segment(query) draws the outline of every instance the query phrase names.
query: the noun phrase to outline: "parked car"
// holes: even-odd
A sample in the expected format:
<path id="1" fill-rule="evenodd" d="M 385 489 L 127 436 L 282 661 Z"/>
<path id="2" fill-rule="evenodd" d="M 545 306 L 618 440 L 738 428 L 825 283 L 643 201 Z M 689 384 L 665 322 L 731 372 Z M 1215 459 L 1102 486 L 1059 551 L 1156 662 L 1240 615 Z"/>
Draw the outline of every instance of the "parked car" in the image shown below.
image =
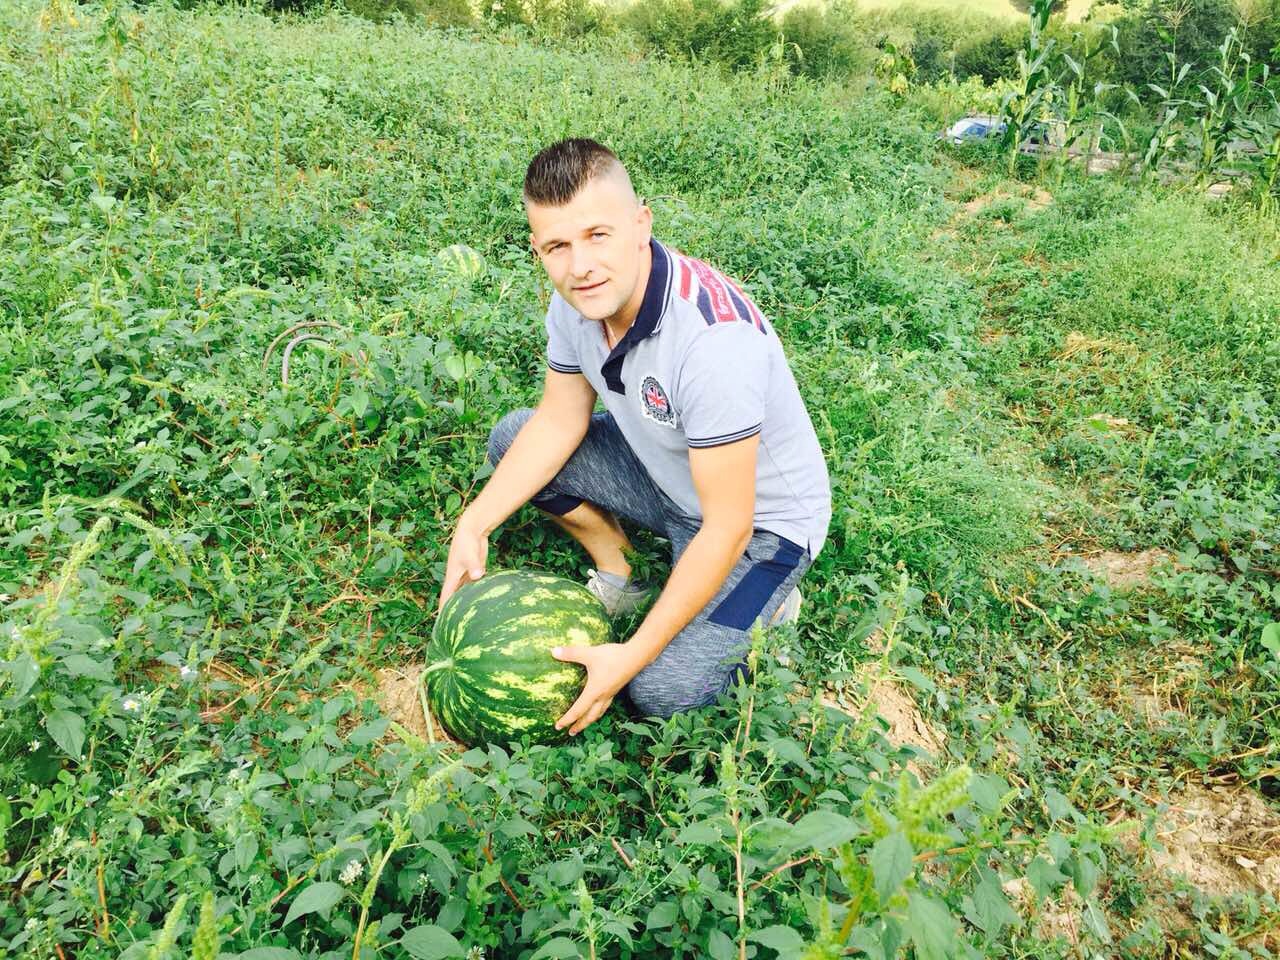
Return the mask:
<path id="1" fill-rule="evenodd" d="M 940 134 L 939 139 L 958 145 L 964 143 L 1003 137 L 1007 129 L 1007 123 L 1001 117 L 993 115 L 971 115 L 958 120 Z M 1023 152 L 1032 153 L 1043 152 L 1064 147 L 1066 138 L 1065 126 L 1059 119 L 1032 123 L 1020 146 Z"/>
<path id="2" fill-rule="evenodd" d="M 940 134 L 939 138 L 957 145 L 1002 136 L 1006 129 L 1006 123 L 999 117 L 991 115 L 971 115 L 958 120 Z"/>

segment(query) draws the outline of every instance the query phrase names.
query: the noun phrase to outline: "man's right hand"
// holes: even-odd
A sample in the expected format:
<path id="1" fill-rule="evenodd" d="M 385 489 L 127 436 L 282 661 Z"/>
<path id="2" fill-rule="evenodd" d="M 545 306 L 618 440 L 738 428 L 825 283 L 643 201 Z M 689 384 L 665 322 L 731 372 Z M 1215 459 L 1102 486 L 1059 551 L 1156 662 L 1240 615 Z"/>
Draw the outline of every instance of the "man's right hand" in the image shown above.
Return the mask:
<path id="1" fill-rule="evenodd" d="M 466 582 L 479 579 L 484 575 L 487 559 L 488 537 L 480 528 L 472 526 L 465 515 L 460 520 L 451 543 L 438 607 L 438 611 L 453 593 Z"/>

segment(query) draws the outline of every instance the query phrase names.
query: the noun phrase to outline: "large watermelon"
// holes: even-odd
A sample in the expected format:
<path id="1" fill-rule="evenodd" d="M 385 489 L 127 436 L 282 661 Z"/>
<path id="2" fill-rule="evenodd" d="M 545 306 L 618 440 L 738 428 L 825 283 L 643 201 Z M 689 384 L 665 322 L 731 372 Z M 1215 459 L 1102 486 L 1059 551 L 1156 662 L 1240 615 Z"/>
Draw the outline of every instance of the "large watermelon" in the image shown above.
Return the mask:
<path id="1" fill-rule="evenodd" d="M 555 721 L 571 706 L 583 689 L 587 672 L 580 664 L 558 661 L 549 653 L 553 647 L 594 645 L 609 642 L 609 622 L 600 601 L 582 585 L 559 577 L 526 571 L 502 571 L 463 585 L 449 598 L 436 621 L 428 648 L 424 679 L 429 710 L 455 738 L 469 744 L 503 742 L 527 735 L 532 741 L 547 743 L 565 738 L 566 732 L 554 730 Z"/>
<path id="2" fill-rule="evenodd" d="M 475 250 L 465 244 L 454 244 L 443 249 L 437 253 L 436 260 L 443 267 L 466 279 L 473 279 L 483 273 L 485 269 L 485 263 L 483 257 Z"/>

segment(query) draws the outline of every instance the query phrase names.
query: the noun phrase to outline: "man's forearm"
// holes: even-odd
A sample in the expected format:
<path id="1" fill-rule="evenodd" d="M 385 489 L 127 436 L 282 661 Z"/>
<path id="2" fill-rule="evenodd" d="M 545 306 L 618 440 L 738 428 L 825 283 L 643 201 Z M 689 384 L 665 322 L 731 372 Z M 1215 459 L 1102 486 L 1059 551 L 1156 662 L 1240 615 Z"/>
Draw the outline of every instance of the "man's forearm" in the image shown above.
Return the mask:
<path id="1" fill-rule="evenodd" d="M 566 429 L 564 424 L 551 423 L 536 410 L 533 415 L 519 432 L 479 495 L 465 510 L 459 520 L 459 526 L 468 525 L 482 534 L 488 535 L 549 482 L 559 471 L 577 448 L 585 434 L 585 423 L 581 431 Z"/>
<path id="2" fill-rule="evenodd" d="M 752 531 L 749 527 L 743 533 L 704 525 L 688 544 L 670 575 L 666 586 L 651 611 L 626 645 L 634 649 L 641 669 L 656 659 L 672 638 L 692 620 L 716 594 L 750 541 Z"/>

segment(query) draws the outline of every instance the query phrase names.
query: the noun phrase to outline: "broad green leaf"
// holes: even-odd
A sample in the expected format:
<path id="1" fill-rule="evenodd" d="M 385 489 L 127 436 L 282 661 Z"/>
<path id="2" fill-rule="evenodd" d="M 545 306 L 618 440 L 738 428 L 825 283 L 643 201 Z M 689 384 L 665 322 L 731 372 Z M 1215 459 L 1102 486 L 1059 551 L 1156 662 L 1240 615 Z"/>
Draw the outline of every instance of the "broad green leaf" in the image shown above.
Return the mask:
<path id="1" fill-rule="evenodd" d="M 1264 648 L 1271 654 L 1274 659 L 1280 660 L 1280 623 L 1272 623 L 1263 628 L 1261 642 Z"/>
<path id="2" fill-rule="evenodd" d="M 338 697 L 325 702 L 322 708 L 322 721 L 329 724 L 345 713 L 351 708 L 351 702 L 345 697 Z"/>
<path id="3" fill-rule="evenodd" d="M 887 901 L 913 872 L 913 850 L 911 844 L 901 832 L 895 832 L 886 835 L 876 842 L 871 851 L 870 864 L 874 876 L 875 888 L 881 902 Z"/>
<path id="4" fill-rule="evenodd" d="M 1051 818 L 1055 820 L 1069 820 L 1076 810 L 1068 798 L 1060 792 L 1052 788 L 1046 788 L 1044 792 L 1045 803 Z"/>
<path id="5" fill-rule="evenodd" d="M 1077 855 L 1070 863 L 1070 871 L 1073 884 L 1078 894 L 1086 898 L 1090 896 L 1096 885 L 1099 872 L 1098 866 L 1090 857 L 1083 855 Z"/>
<path id="6" fill-rule="evenodd" d="M 79 715 L 67 710 L 56 710 L 46 718 L 45 726 L 51 738 L 65 753 L 74 759 L 80 759 L 85 737 L 85 722 Z"/>
<path id="7" fill-rule="evenodd" d="M 456 354 L 450 354 L 444 360 L 444 364 L 445 370 L 451 379 L 458 381 L 462 380 L 466 373 L 465 365 L 462 357 Z"/>
<path id="8" fill-rule="evenodd" d="M 578 880 L 585 873 L 585 866 L 581 859 L 574 858 L 552 864 L 548 870 L 548 875 L 552 882 L 561 886 L 566 886 Z"/>
<path id="9" fill-rule="evenodd" d="M 678 915 L 678 905 L 671 901 L 665 901 L 657 904 L 649 912 L 645 925 L 649 929 L 659 929 L 669 927 L 674 923 Z"/>
<path id="10" fill-rule="evenodd" d="M 513 817 L 498 824 L 497 831 L 508 838 L 516 838 L 522 836 L 536 836 L 540 831 L 529 821 L 521 817 Z"/>
<path id="11" fill-rule="evenodd" d="M 634 949 L 633 939 L 630 930 L 621 921 L 613 920 L 602 924 L 601 929 L 616 936 L 630 948 Z"/>
<path id="12" fill-rule="evenodd" d="M 796 822 L 788 839 L 788 849 L 795 850 L 811 848 L 818 851 L 830 849 L 850 840 L 858 834 L 859 830 L 857 826 L 852 820 L 828 810 L 816 810 L 805 815 Z"/>
<path id="13" fill-rule="evenodd" d="M 1009 789 L 1008 784 L 1003 778 L 992 774 L 976 774 L 971 779 L 969 785 L 970 796 L 979 809 L 987 813 L 993 812 L 999 808 L 1000 800 Z"/>
<path id="14" fill-rule="evenodd" d="M 407 931 L 401 939 L 399 944 L 416 960 L 443 960 L 447 958 L 464 956 L 465 950 L 455 937 L 438 926 L 432 925 L 419 925 Z"/>
<path id="15" fill-rule="evenodd" d="M 577 946 L 571 939 L 562 936 L 554 938 L 546 943 L 533 954 L 531 960 L 541 960 L 545 958 L 577 958 L 583 955 Z"/>
<path id="16" fill-rule="evenodd" d="M 19 699 L 25 696 L 34 685 L 39 676 L 40 671 L 37 662 L 28 654 L 23 653 L 14 660 L 5 665 L 11 674 L 14 687 L 12 696 Z"/>
<path id="17" fill-rule="evenodd" d="M 297 951 L 291 948 L 274 946 L 256 947 L 232 956 L 229 960 L 299 960 L 300 956 Z"/>
<path id="18" fill-rule="evenodd" d="M 113 679 L 113 674 L 108 666 L 84 654 L 71 654 L 62 659 L 62 664 L 71 676 L 84 676 L 103 681 L 109 681 Z"/>
<path id="19" fill-rule="evenodd" d="M 109 195 L 95 193 L 90 198 L 90 202 L 97 208 L 105 214 L 114 208 L 118 202 L 116 197 Z"/>
<path id="20" fill-rule="evenodd" d="M 748 939 L 776 951 L 780 957 L 790 957 L 804 949 L 804 940 L 797 931 L 792 928 L 780 925 L 775 925 L 748 934 Z"/>
<path id="21" fill-rule="evenodd" d="M 386 717 L 360 724 L 347 737 L 348 742 L 353 746 L 360 747 L 366 746 L 382 737 L 386 731 L 390 722 Z"/>
<path id="22" fill-rule="evenodd" d="M 709 844 L 717 842 L 721 837 L 721 831 L 719 826 L 709 821 L 699 821 L 687 825 L 680 830 L 675 842 L 682 844 Z"/>
<path id="23" fill-rule="evenodd" d="M 776 738 L 768 743 L 768 747 L 780 758 L 795 765 L 812 777 L 817 776 L 816 771 L 807 758 L 801 745 L 795 740 L 788 738 Z"/>
<path id="24" fill-rule="evenodd" d="M 898 673 L 912 685 L 923 692 L 930 693 L 936 689 L 936 684 L 921 671 L 917 668 L 903 665 L 897 668 Z"/>
<path id="25" fill-rule="evenodd" d="M 247 872 L 257 855 L 259 846 L 256 836 L 250 832 L 244 832 L 237 838 L 234 847 L 234 856 L 236 867 L 242 873 Z"/>
<path id="26" fill-rule="evenodd" d="M 344 895 L 344 888 L 335 882 L 315 882 L 305 889 L 293 900 L 284 922 L 285 927 L 298 917 L 311 913 L 326 911 L 339 902 Z"/>
<path id="27" fill-rule="evenodd" d="M 1083 913 L 1086 924 L 1097 939 L 1104 944 L 1112 943 L 1112 937 L 1108 922 L 1104 913 L 1092 899 L 1086 903 Z"/>
<path id="28" fill-rule="evenodd" d="M 955 924 L 946 907 L 941 902 L 916 891 L 909 893 L 908 910 L 908 932 L 919 960 L 946 960 L 954 954 L 957 943 Z"/>
<path id="29" fill-rule="evenodd" d="M 978 927 L 990 938 L 997 939 L 1005 926 L 1018 923 L 1020 918 L 1009 904 L 1007 898 L 997 880 L 989 874 L 983 876 L 972 893 L 972 908 L 968 919 Z"/>
<path id="30" fill-rule="evenodd" d="M 708 935 L 707 948 L 713 960 L 734 960 L 738 955 L 737 949 L 732 939 L 721 930 L 713 928 Z"/>

